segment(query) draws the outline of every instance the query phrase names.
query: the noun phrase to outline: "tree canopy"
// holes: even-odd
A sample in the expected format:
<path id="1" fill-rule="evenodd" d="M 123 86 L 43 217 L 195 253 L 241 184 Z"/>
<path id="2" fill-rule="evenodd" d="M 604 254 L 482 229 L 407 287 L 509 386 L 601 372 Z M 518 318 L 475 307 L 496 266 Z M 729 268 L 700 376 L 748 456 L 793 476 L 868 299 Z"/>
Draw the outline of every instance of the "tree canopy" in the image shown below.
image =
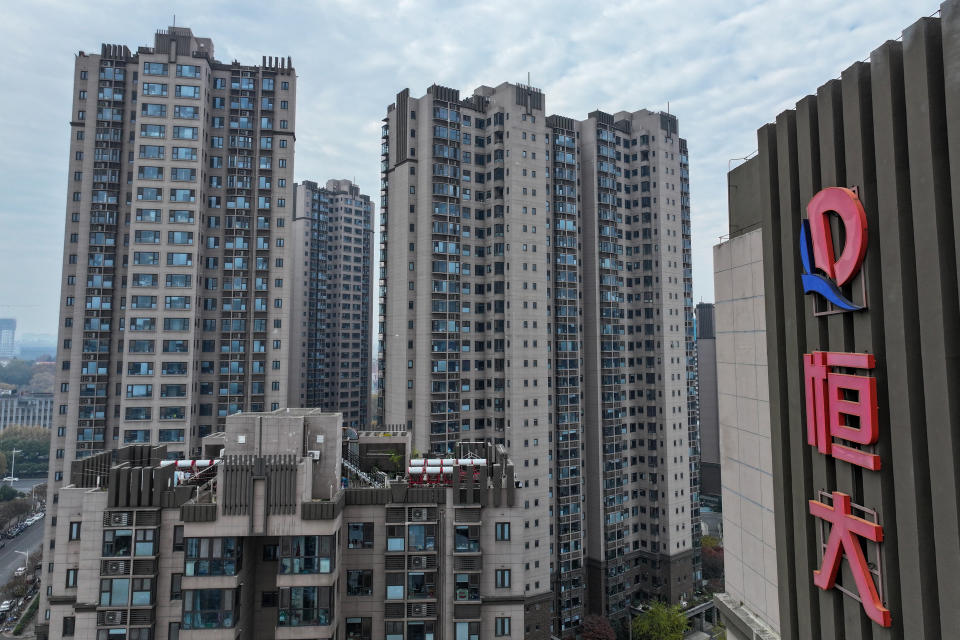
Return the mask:
<path id="1" fill-rule="evenodd" d="M 12 449 L 17 449 L 14 473 L 18 476 L 45 476 L 48 470 L 50 438 L 50 430 L 46 428 L 37 426 L 18 426 L 5 428 L 0 434 L 0 453 L 3 457 L 0 461 L 0 468 L 10 465 Z"/>
<path id="2" fill-rule="evenodd" d="M 36 372 L 35 369 L 34 361 L 28 360 L 13 359 L 7 362 L 6 366 L 0 366 L 0 382 L 6 383 L 18 386 L 26 385 L 31 379 Z"/>
<path id="3" fill-rule="evenodd" d="M 678 605 L 669 606 L 661 602 L 655 602 L 645 613 L 634 619 L 632 637 L 636 640 L 683 640 L 688 623 L 682 607 Z"/>
<path id="4" fill-rule="evenodd" d="M 585 618 L 581 626 L 581 638 L 584 640 L 616 640 L 616 633 L 607 619 L 596 615 L 590 615 Z"/>

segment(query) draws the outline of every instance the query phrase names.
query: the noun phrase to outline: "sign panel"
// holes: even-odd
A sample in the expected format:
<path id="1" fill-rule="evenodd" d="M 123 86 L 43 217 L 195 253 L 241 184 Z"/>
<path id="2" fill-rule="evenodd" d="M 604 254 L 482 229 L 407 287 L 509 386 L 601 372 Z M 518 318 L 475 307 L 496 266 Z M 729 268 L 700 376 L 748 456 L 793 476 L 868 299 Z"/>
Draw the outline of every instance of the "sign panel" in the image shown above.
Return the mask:
<path id="1" fill-rule="evenodd" d="M 875 445 L 880 438 L 876 378 L 862 373 L 876 369 L 875 357 L 871 354 L 814 351 L 803 355 L 807 443 L 823 454 L 870 471 L 878 471 L 882 464 L 880 456 L 861 447 Z M 817 193 L 807 206 L 807 219 L 801 222 L 800 249 L 803 272 L 800 277 L 804 293 L 816 294 L 842 312 L 864 310 L 866 304 L 858 305 L 846 297 L 840 288 L 851 281 L 861 270 L 867 246 L 867 224 L 864 209 L 855 190 L 830 186 Z M 832 496 L 831 505 L 819 500 L 808 500 L 810 514 L 830 525 L 820 568 L 813 571 L 814 584 L 824 590 L 835 588 L 842 559 L 846 559 L 855 583 L 857 594 L 868 617 L 882 627 L 891 627 L 891 612 L 884 606 L 863 548 L 865 541 L 880 544 L 883 540 L 883 526 L 854 515 L 850 495 L 834 490 L 830 494 L 824 493 L 822 499 Z M 839 216 L 844 244 L 839 257 L 835 256 L 830 212 Z"/>

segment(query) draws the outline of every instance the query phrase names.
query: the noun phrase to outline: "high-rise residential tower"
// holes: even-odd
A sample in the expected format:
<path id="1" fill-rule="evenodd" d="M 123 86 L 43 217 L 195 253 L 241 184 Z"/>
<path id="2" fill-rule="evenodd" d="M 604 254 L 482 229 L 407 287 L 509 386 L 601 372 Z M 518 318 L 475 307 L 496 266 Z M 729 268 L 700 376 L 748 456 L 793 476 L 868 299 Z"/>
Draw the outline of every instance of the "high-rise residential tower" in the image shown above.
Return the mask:
<path id="1" fill-rule="evenodd" d="M 709 494 L 712 506 L 716 509 L 721 492 L 720 471 L 719 418 L 717 376 L 717 342 L 714 304 L 701 302 L 696 305 L 697 338 L 696 342 L 697 360 L 697 402 L 701 448 L 702 494 Z"/>
<path id="2" fill-rule="evenodd" d="M 226 417 L 239 411 L 264 411 L 286 406 L 289 344 L 287 337 L 291 298 L 289 233 L 292 220 L 296 76 L 288 58 L 264 58 L 262 66 L 218 62 L 210 39 L 195 37 L 187 27 L 157 31 L 153 45 L 132 51 L 124 45 L 102 45 L 99 54 L 80 52 L 75 60 L 59 333 L 58 380 L 49 483 L 51 515 L 56 516 L 59 488 L 70 481 L 70 461 L 130 443 L 164 444 L 167 457 L 190 457 L 198 451 L 200 437 L 223 429 Z M 56 554 L 52 538 L 44 549 Z"/>
<path id="3" fill-rule="evenodd" d="M 529 519 L 522 535 L 531 557 L 525 592 L 530 603 L 552 597 L 554 634 L 569 636 L 588 611 L 625 619 L 631 603 L 658 596 L 676 601 L 693 594 L 697 579 L 697 447 L 695 405 L 690 398 L 695 374 L 693 346 L 687 149 L 674 116 L 644 110 L 612 114 L 596 111 L 584 120 L 546 114 L 544 93 L 532 87 L 505 83 L 494 88 L 483 86 L 463 100 L 457 90 L 433 85 L 421 99 L 402 91 L 384 119 L 382 158 L 382 242 L 380 330 L 383 355 L 380 409 L 383 422 L 413 429 L 413 446 L 439 456 L 452 450 L 457 439 L 483 439 L 503 444 L 514 460 Z"/>
<path id="4" fill-rule="evenodd" d="M 16 331 L 16 319 L 8 318 L 0 318 L 0 358 L 13 358 L 16 353 L 15 337 Z"/>
<path id="5" fill-rule="evenodd" d="M 369 196 L 361 194 L 359 187 L 348 180 L 328 180 L 324 187 L 308 180 L 296 185 L 294 229 L 293 302 L 292 338 L 299 355 L 290 359 L 291 375 L 289 406 L 318 408 L 342 414 L 344 427 L 361 428 L 369 424 L 369 408 L 371 373 L 371 313 L 370 294 L 373 206 Z"/>

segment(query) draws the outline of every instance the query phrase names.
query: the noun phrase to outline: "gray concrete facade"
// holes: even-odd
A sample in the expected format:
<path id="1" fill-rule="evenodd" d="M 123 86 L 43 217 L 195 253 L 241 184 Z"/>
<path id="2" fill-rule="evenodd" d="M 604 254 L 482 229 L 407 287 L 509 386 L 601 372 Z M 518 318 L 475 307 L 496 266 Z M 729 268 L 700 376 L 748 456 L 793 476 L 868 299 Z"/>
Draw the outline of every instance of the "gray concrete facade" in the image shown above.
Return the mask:
<path id="1" fill-rule="evenodd" d="M 957 261 L 960 234 L 960 1 L 943 2 L 938 15 L 921 19 L 903 32 L 902 40 L 883 42 L 865 62 L 856 62 L 758 131 L 758 155 L 730 173 L 732 236 L 759 225 L 762 234 L 770 415 L 781 636 L 788 639 L 955 638 L 960 624 L 956 597 L 960 590 L 959 426 L 960 422 L 960 302 Z M 881 467 L 876 472 L 821 454 L 807 443 L 802 355 L 814 351 L 872 353 L 877 387 L 879 441 L 867 450 L 880 456 Z M 843 292 L 867 303 L 863 311 L 815 316 L 817 299 L 803 294 L 798 230 L 808 202 L 821 189 L 834 186 L 856 188 L 867 220 L 867 248 L 861 269 Z M 865 545 L 875 568 L 872 578 L 891 617 L 891 626 L 884 628 L 866 616 L 861 602 L 835 588 L 824 592 L 813 584 L 813 571 L 820 567 L 822 552 L 818 521 L 809 514 L 809 503 L 821 490 L 846 492 L 853 503 L 869 509 L 883 529 L 883 542 Z M 845 563 L 838 582 L 856 594 L 849 568 Z"/>

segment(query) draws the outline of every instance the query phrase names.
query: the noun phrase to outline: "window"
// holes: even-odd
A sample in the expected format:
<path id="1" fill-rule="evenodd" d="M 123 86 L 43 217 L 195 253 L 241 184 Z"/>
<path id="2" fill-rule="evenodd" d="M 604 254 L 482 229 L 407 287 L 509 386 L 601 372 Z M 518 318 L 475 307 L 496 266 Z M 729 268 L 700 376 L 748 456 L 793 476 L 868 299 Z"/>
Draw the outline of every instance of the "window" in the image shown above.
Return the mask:
<path id="1" fill-rule="evenodd" d="M 70 522 L 69 537 L 69 541 L 76 541 L 80 540 L 81 522 L 75 522 Z"/>
<path id="2" fill-rule="evenodd" d="M 170 189 L 170 202 L 195 202 L 195 190 L 191 189 Z"/>
<path id="3" fill-rule="evenodd" d="M 138 179 L 151 180 L 163 180 L 163 168 L 154 166 L 140 166 L 138 169 Z"/>
<path id="4" fill-rule="evenodd" d="M 198 119 L 200 114 L 199 107 L 192 105 L 174 105 L 174 118 L 183 119 Z"/>
<path id="5" fill-rule="evenodd" d="M 183 591 L 184 610 L 182 624 L 182 629 L 203 629 L 232 628 L 235 623 L 234 613 L 239 594 L 238 590 L 228 589 L 201 589 Z"/>
<path id="6" fill-rule="evenodd" d="M 74 635 L 75 631 L 75 620 L 76 620 L 74 616 L 65 616 L 63 620 L 62 636 L 66 637 Z"/>
<path id="7" fill-rule="evenodd" d="M 142 91 L 143 95 L 152 96 L 168 96 L 168 85 L 164 83 L 144 83 Z"/>
<path id="8" fill-rule="evenodd" d="M 144 62 L 144 75 L 167 76 L 168 72 L 168 65 L 163 63 L 149 62 Z"/>
<path id="9" fill-rule="evenodd" d="M 167 238 L 168 244 L 181 245 L 193 245 L 193 232 L 183 231 L 168 231 Z M 176 192 L 181 190 L 172 190 Z"/>
<path id="10" fill-rule="evenodd" d="M 150 117 L 166 117 L 167 112 L 167 108 L 165 104 L 147 103 L 141 103 L 141 116 Z"/>
<path id="11" fill-rule="evenodd" d="M 198 86 L 186 85 L 176 85 L 175 93 L 176 97 L 185 98 L 200 98 L 200 89 Z"/>
<path id="12" fill-rule="evenodd" d="M 183 525 L 176 525 L 174 528 L 173 538 L 172 551 L 176 552 L 180 551 L 184 551 L 185 546 L 184 539 L 184 529 Z"/>
<path id="13" fill-rule="evenodd" d="M 170 600 L 178 600 L 182 599 L 182 581 L 183 573 L 171 573 Z"/>
<path id="14" fill-rule="evenodd" d="M 134 578 L 132 581 L 132 592 L 131 605 L 149 605 L 153 604 L 153 578 Z"/>
<path id="15" fill-rule="evenodd" d="M 509 636 L 511 633 L 511 617 L 497 617 L 495 620 L 495 636 Z"/>
<path id="16" fill-rule="evenodd" d="M 134 252 L 134 265 L 155 265 L 159 264 L 159 252 Z M 156 286 L 155 281 L 154 284 L 146 285 L 139 285 L 135 284 L 132 286 Z M 148 276 L 152 274 L 137 274 L 143 276 Z M 155 274 L 152 278 L 156 278 Z"/>
<path id="17" fill-rule="evenodd" d="M 198 65 L 187 65 L 177 64 L 176 73 L 177 77 L 199 78 L 201 77 L 200 68 Z"/>
<path id="18" fill-rule="evenodd" d="M 198 127 L 173 126 L 173 139 L 181 139 L 198 140 Z M 149 126 L 148 124 L 143 126 Z"/>
<path id="19" fill-rule="evenodd" d="M 77 580 L 78 568 L 70 568 L 66 572 L 65 588 L 73 588 L 77 586 Z"/>
<path id="20" fill-rule="evenodd" d="M 386 573 L 386 600 L 400 600 L 404 599 L 405 577 L 406 574 L 402 573 Z"/>
<path id="21" fill-rule="evenodd" d="M 137 529 L 135 535 L 134 555 L 138 556 L 151 556 L 156 555 L 156 530 L 152 529 Z"/>
<path id="22" fill-rule="evenodd" d="M 242 550 L 242 541 L 232 537 L 222 538 L 185 538 L 185 576 L 228 576 L 237 575 L 237 571 L 241 568 Z"/>
<path id="23" fill-rule="evenodd" d="M 336 549 L 335 536 L 285 536 L 280 538 L 280 559 L 279 574 L 299 574 L 330 573 L 335 569 L 336 561 Z"/>
<path id="24" fill-rule="evenodd" d="M 455 622 L 455 640 L 479 640 L 480 622 Z"/>
<path id="25" fill-rule="evenodd" d="M 197 152 L 196 148 L 190 147 L 176 147 L 172 147 L 172 160 L 189 160 L 193 161 L 197 160 Z"/>
<path id="26" fill-rule="evenodd" d="M 167 265 L 172 266 L 192 266 L 192 253 L 172 252 L 168 252 L 166 258 Z M 166 280 L 166 287 L 191 287 L 191 278 L 190 274 L 168 274 Z"/>
<path id="27" fill-rule="evenodd" d="M 280 607 L 278 613 L 277 626 L 281 627 L 308 626 L 325 626 L 331 624 L 333 609 L 331 604 L 332 588 L 313 586 L 309 587 L 296 587 L 279 589 L 279 601 Z"/>
<path id="28" fill-rule="evenodd" d="M 454 552 L 476 552 L 480 551 L 480 546 L 479 541 L 480 533 L 479 526 L 458 525 L 454 527 L 455 541 Z"/>
<path id="29" fill-rule="evenodd" d="M 407 598 L 411 599 L 436 598 L 436 573 L 432 572 L 410 572 L 407 576 Z"/>
<path id="30" fill-rule="evenodd" d="M 372 618 L 368 617 L 347 617 L 345 621 L 346 640 L 373 640 L 372 622 Z"/>
<path id="31" fill-rule="evenodd" d="M 511 571 L 508 569 L 497 569 L 495 574 L 496 584 L 496 588 L 509 588 L 511 585 Z"/>
<path id="32" fill-rule="evenodd" d="M 190 325 L 190 318 L 164 318 L 164 331 L 189 331 Z"/>
<path id="33" fill-rule="evenodd" d="M 510 522 L 497 522 L 495 526 L 495 531 L 496 537 L 494 538 L 498 541 L 510 541 Z"/>
<path id="34" fill-rule="evenodd" d="M 372 570 L 347 570 L 347 596 L 368 596 L 372 595 Z"/>
<path id="35" fill-rule="evenodd" d="M 125 407 L 125 420 L 130 421 L 141 421 L 150 420 L 152 416 L 152 411 L 150 407 Z"/>
<path id="36" fill-rule="evenodd" d="M 100 606 L 126 606 L 129 602 L 129 597 L 130 579 L 126 578 L 115 578 L 113 579 L 104 579 L 100 581 L 100 598 L 99 602 Z"/>

